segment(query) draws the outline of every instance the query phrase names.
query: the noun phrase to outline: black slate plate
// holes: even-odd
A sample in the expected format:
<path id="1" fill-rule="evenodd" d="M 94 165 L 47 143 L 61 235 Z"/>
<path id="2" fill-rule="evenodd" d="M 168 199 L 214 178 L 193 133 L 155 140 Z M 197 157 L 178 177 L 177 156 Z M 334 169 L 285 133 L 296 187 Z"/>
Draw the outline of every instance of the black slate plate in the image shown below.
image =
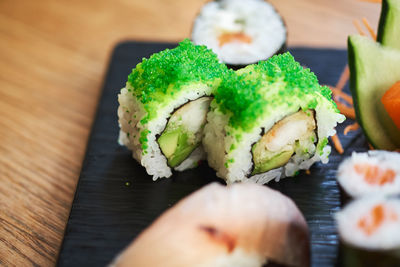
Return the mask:
<path id="1" fill-rule="evenodd" d="M 162 179 L 155 182 L 146 174 L 145 170 L 132 159 L 128 150 L 117 144 L 118 131 L 117 116 L 117 95 L 120 88 L 124 86 L 127 76 L 131 70 L 143 57 L 147 57 L 153 53 L 176 45 L 161 43 L 123 42 L 115 48 L 104 83 L 103 92 L 90 138 L 77 189 L 58 261 L 58 266 L 105 266 L 146 227 L 160 214 L 179 200 L 204 185 L 213 181 L 218 181 L 213 171 L 205 164 L 194 170 L 174 174 L 171 179 Z M 340 209 L 339 191 L 334 178 L 338 164 L 353 151 L 365 151 L 367 147 L 366 140 L 359 130 L 345 137 L 340 135 L 345 151 L 344 157 L 333 151 L 328 165 L 318 164 L 312 167 L 310 175 L 302 173 L 296 177 L 284 179 L 278 183 L 272 182 L 270 186 L 282 192 L 293 199 L 303 213 L 310 227 L 312 244 L 312 266 L 332 266 L 336 264 L 338 239 L 332 215 Z M 344 50 L 298 48 L 289 49 L 296 59 L 316 73 L 322 84 L 335 84 L 347 60 L 347 56 Z M 344 126 L 353 122 L 349 120 L 338 127 L 338 132 L 342 134 Z"/>

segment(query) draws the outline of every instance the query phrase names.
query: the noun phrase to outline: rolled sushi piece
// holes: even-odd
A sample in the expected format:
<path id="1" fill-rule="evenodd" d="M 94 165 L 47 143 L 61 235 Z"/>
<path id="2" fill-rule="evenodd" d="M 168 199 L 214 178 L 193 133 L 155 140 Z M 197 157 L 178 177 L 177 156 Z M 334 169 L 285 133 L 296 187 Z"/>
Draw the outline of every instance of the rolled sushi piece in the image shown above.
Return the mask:
<path id="1" fill-rule="evenodd" d="M 205 157 L 201 142 L 202 134 L 212 94 L 227 70 L 226 66 L 220 63 L 216 55 L 204 46 L 196 46 L 190 40 L 185 40 L 172 50 L 167 49 L 153 55 L 149 59 L 145 59 L 134 68 L 129 76 L 125 88 L 121 89 L 118 99 L 120 105 L 118 111 L 120 130 L 119 142 L 132 150 L 132 155 L 141 165 L 145 167 L 148 174 L 153 176 L 154 181 L 160 177 L 168 177 L 172 174 L 171 167 L 180 171 L 197 166 L 197 162 Z"/>
<path id="2" fill-rule="evenodd" d="M 341 211 L 336 214 L 336 219 L 341 243 L 339 252 L 340 266 L 378 266 L 382 267 L 389 266 L 400 266 L 400 200 L 397 198 L 388 198 L 378 195 L 365 197 L 355 200 L 348 205 Z"/>
<path id="3" fill-rule="evenodd" d="M 385 195 L 396 194 L 400 194 L 400 153 L 380 150 L 374 150 L 363 153 L 359 153 L 353 152 L 352 156 L 343 161 L 338 168 L 337 180 L 345 195 L 342 199 L 353 198 L 358 198 L 367 195 L 376 193 Z"/>
<path id="4" fill-rule="evenodd" d="M 223 62 L 230 65 L 236 69 L 268 58 L 277 53 L 285 52 L 286 47 L 287 31 L 282 18 L 271 4 L 263 0 L 222 0 L 218 1 L 211 1 L 204 6 L 195 20 L 192 32 L 193 43 L 205 45 L 213 50 Z"/>
<path id="5" fill-rule="evenodd" d="M 232 74 L 222 82 L 215 94 L 215 98 L 211 103 L 211 109 L 207 116 L 208 124 L 205 126 L 203 144 L 207 153 L 209 165 L 217 171 L 217 175 L 229 183 L 250 181 L 263 184 L 275 179 L 296 175 L 299 170 L 309 169 L 312 164 L 318 161 L 327 162 L 331 149 L 328 145 L 328 137 L 335 134 L 335 126 L 344 120 L 344 116 L 340 114 L 331 98 L 331 91 L 326 87 L 320 86 L 316 77 L 309 69 L 305 69 L 294 59 L 290 53 L 277 55 L 266 61 L 251 65 Z"/>

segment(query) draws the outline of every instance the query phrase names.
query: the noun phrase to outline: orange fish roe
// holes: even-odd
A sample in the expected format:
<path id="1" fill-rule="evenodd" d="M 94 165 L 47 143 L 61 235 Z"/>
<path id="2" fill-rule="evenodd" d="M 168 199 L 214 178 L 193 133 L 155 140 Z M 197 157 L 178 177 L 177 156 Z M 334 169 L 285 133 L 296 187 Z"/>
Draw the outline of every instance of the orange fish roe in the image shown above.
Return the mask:
<path id="1" fill-rule="evenodd" d="M 377 204 L 379 205 L 374 206 L 370 212 L 366 215 L 361 218 L 358 222 L 358 227 L 365 232 L 366 235 L 370 235 L 377 231 L 378 228 L 386 221 L 395 221 L 398 219 L 396 213 L 386 208 L 381 204 Z"/>
<path id="2" fill-rule="evenodd" d="M 252 38 L 249 36 L 241 32 L 237 32 L 239 33 L 225 33 L 219 36 L 219 46 L 221 47 L 224 45 L 235 41 L 243 43 L 250 43 L 252 42 Z"/>
<path id="3" fill-rule="evenodd" d="M 388 183 L 393 183 L 395 178 L 396 174 L 392 169 L 383 169 L 376 165 L 364 164 L 355 164 L 354 167 L 355 171 L 360 175 L 363 175 L 366 182 L 372 185 L 380 185 L 380 186 L 384 185 Z"/>

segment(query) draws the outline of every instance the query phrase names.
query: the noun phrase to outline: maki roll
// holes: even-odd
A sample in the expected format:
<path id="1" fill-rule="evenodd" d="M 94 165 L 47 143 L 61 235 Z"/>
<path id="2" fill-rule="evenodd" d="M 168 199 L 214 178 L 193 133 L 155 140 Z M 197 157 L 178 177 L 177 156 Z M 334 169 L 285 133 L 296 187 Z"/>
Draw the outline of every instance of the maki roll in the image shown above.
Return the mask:
<path id="1" fill-rule="evenodd" d="M 194 23 L 192 34 L 193 43 L 205 45 L 213 50 L 218 56 L 220 60 L 236 68 L 243 67 L 249 64 L 255 63 L 261 60 L 265 60 L 275 54 L 285 50 L 287 32 L 283 20 L 271 4 L 262 0 L 223 0 L 208 2 L 200 12 Z"/>
<path id="2" fill-rule="evenodd" d="M 341 242 L 339 259 L 341 266 L 378 266 L 382 267 L 387 266 L 400 266 L 400 200 L 395 198 L 386 198 L 382 196 L 375 195 L 358 199 L 352 202 L 341 211 L 336 214 L 336 219 Z"/>
<path id="3" fill-rule="evenodd" d="M 338 170 L 337 180 L 343 192 L 341 193 L 345 194 L 343 198 L 357 198 L 365 195 L 374 193 L 385 194 L 400 194 L 400 153 L 376 150 L 363 153 L 359 153 L 353 152 L 352 156 L 341 163 Z"/>
<path id="4" fill-rule="evenodd" d="M 197 46 L 188 40 L 184 40 L 177 48 L 164 50 L 139 63 L 129 76 L 125 88 L 121 89 L 118 99 L 120 105 L 118 111 L 120 130 L 119 142 L 133 151 L 133 156 L 141 165 L 145 167 L 148 174 L 153 176 L 154 180 L 160 177 L 171 177 L 171 168 L 181 171 L 196 166 L 198 161 L 204 158 L 204 151 L 201 146 L 202 133 L 211 99 L 211 95 L 227 70 L 226 66 L 220 63 L 216 55 L 204 46 Z"/>
<path id="5" fill-rule="evenodd" d="M 309 169 L 314 162 L 320 161 L 326 163 L 331 150 L 328 144 L 328 137 L 335 134 L 335 127 L 338 122 L 342 122 L 345 118 L 340 114 L 331 98 L 331 91 L 326 87 L 320 86 L 316 77 L 309 69 L 304 69 L 288 52 L 281 55 L 277 55 L 268 60 L 231 73 L 229 78 L 225 79 L 215 92 L 215 97 L 211 104 L 211 109 L 207 116 L 208 123 L 205 127 L 203 143 L 208 156 L 208 164 L 217 171 L 217 176 L 225 179 L 228 183 L 250 181 L 264 184 L 271 180 L 296 175 L 300 169 Z"/>

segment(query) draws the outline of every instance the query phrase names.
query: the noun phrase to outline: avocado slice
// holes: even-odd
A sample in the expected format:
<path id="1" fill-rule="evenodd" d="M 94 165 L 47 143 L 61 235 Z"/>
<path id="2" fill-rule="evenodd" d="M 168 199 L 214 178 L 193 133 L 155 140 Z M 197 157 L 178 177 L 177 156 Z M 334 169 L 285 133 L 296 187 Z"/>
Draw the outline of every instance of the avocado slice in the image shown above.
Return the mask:
<path id="1" fill-rule="evenodd" d="M 354 101 L 354 105 L 357 119 L 361 126 L 368 140 L 375 148 L 380 149 L 393 150 L 400 147 L 400 132 L 386 111 L 381 101 L 383 94 L 396 82 L 400 80 L 400 51 L 382 46 L 369 38 L 357 35 L 348 37 L 348 59 L 350 70 L 350 86 Z"/>
<path id="2" fill-rule="evenodd" d="M 382 0 L 382 7 L 381 12 L 378 29 L 377 41 L 381 43 L 382 45 L 397 49 L 400 49 L 400 0 Z"/>
<path id="3" fill-rule="evenodd" d="M 252 171 L 251 175 L 254 175 L 260 173 L 266 172 L 273 169 L 280 167 L 286 164 L 294 153 L 294 148 L 292 147 L 291 149 L 286 151 L 275 153 L 271 153 L 271 155 L 263 158 L 262 157 L 261 161 L 255 162 L 253 171 Z"/>
<path id="4" fill-rule="evenodd" d="M 171 131 L 167 131 L 162 134 L 158 139 L 158 143 L 162 152 L 168 160 L 168 165 L 171 167 L 175 167 L 185 160 L 193 151 L 199 144 L 198 142 L 193 143 L 189 142 L 189 134 L 182 126 Z"/>
<path id="5" fill-rule="evenodd" d="M 166 132 L 161 135 L 158 140 L 158 141 L 160 148 L 163 153 L 167 158 L 171 157 L 174 153 L 178 145 L 179 135 L 180 137 L 180 132 L 177 128 L 176 130 L 170 132 Z"/>
<path id="6" fill-rule="evenodd" d="M 206 121 L 206 117 L 212 97 L 201 97 L 201 98 L 191 101 L 183 105 L 174 112 L 169 119 L 167 125 L 157 141 L 162 152 L 167 159 L 168 165 L 171 167 L 176 167 L 181 163 L 201 144 L 202 132 Z"/>

